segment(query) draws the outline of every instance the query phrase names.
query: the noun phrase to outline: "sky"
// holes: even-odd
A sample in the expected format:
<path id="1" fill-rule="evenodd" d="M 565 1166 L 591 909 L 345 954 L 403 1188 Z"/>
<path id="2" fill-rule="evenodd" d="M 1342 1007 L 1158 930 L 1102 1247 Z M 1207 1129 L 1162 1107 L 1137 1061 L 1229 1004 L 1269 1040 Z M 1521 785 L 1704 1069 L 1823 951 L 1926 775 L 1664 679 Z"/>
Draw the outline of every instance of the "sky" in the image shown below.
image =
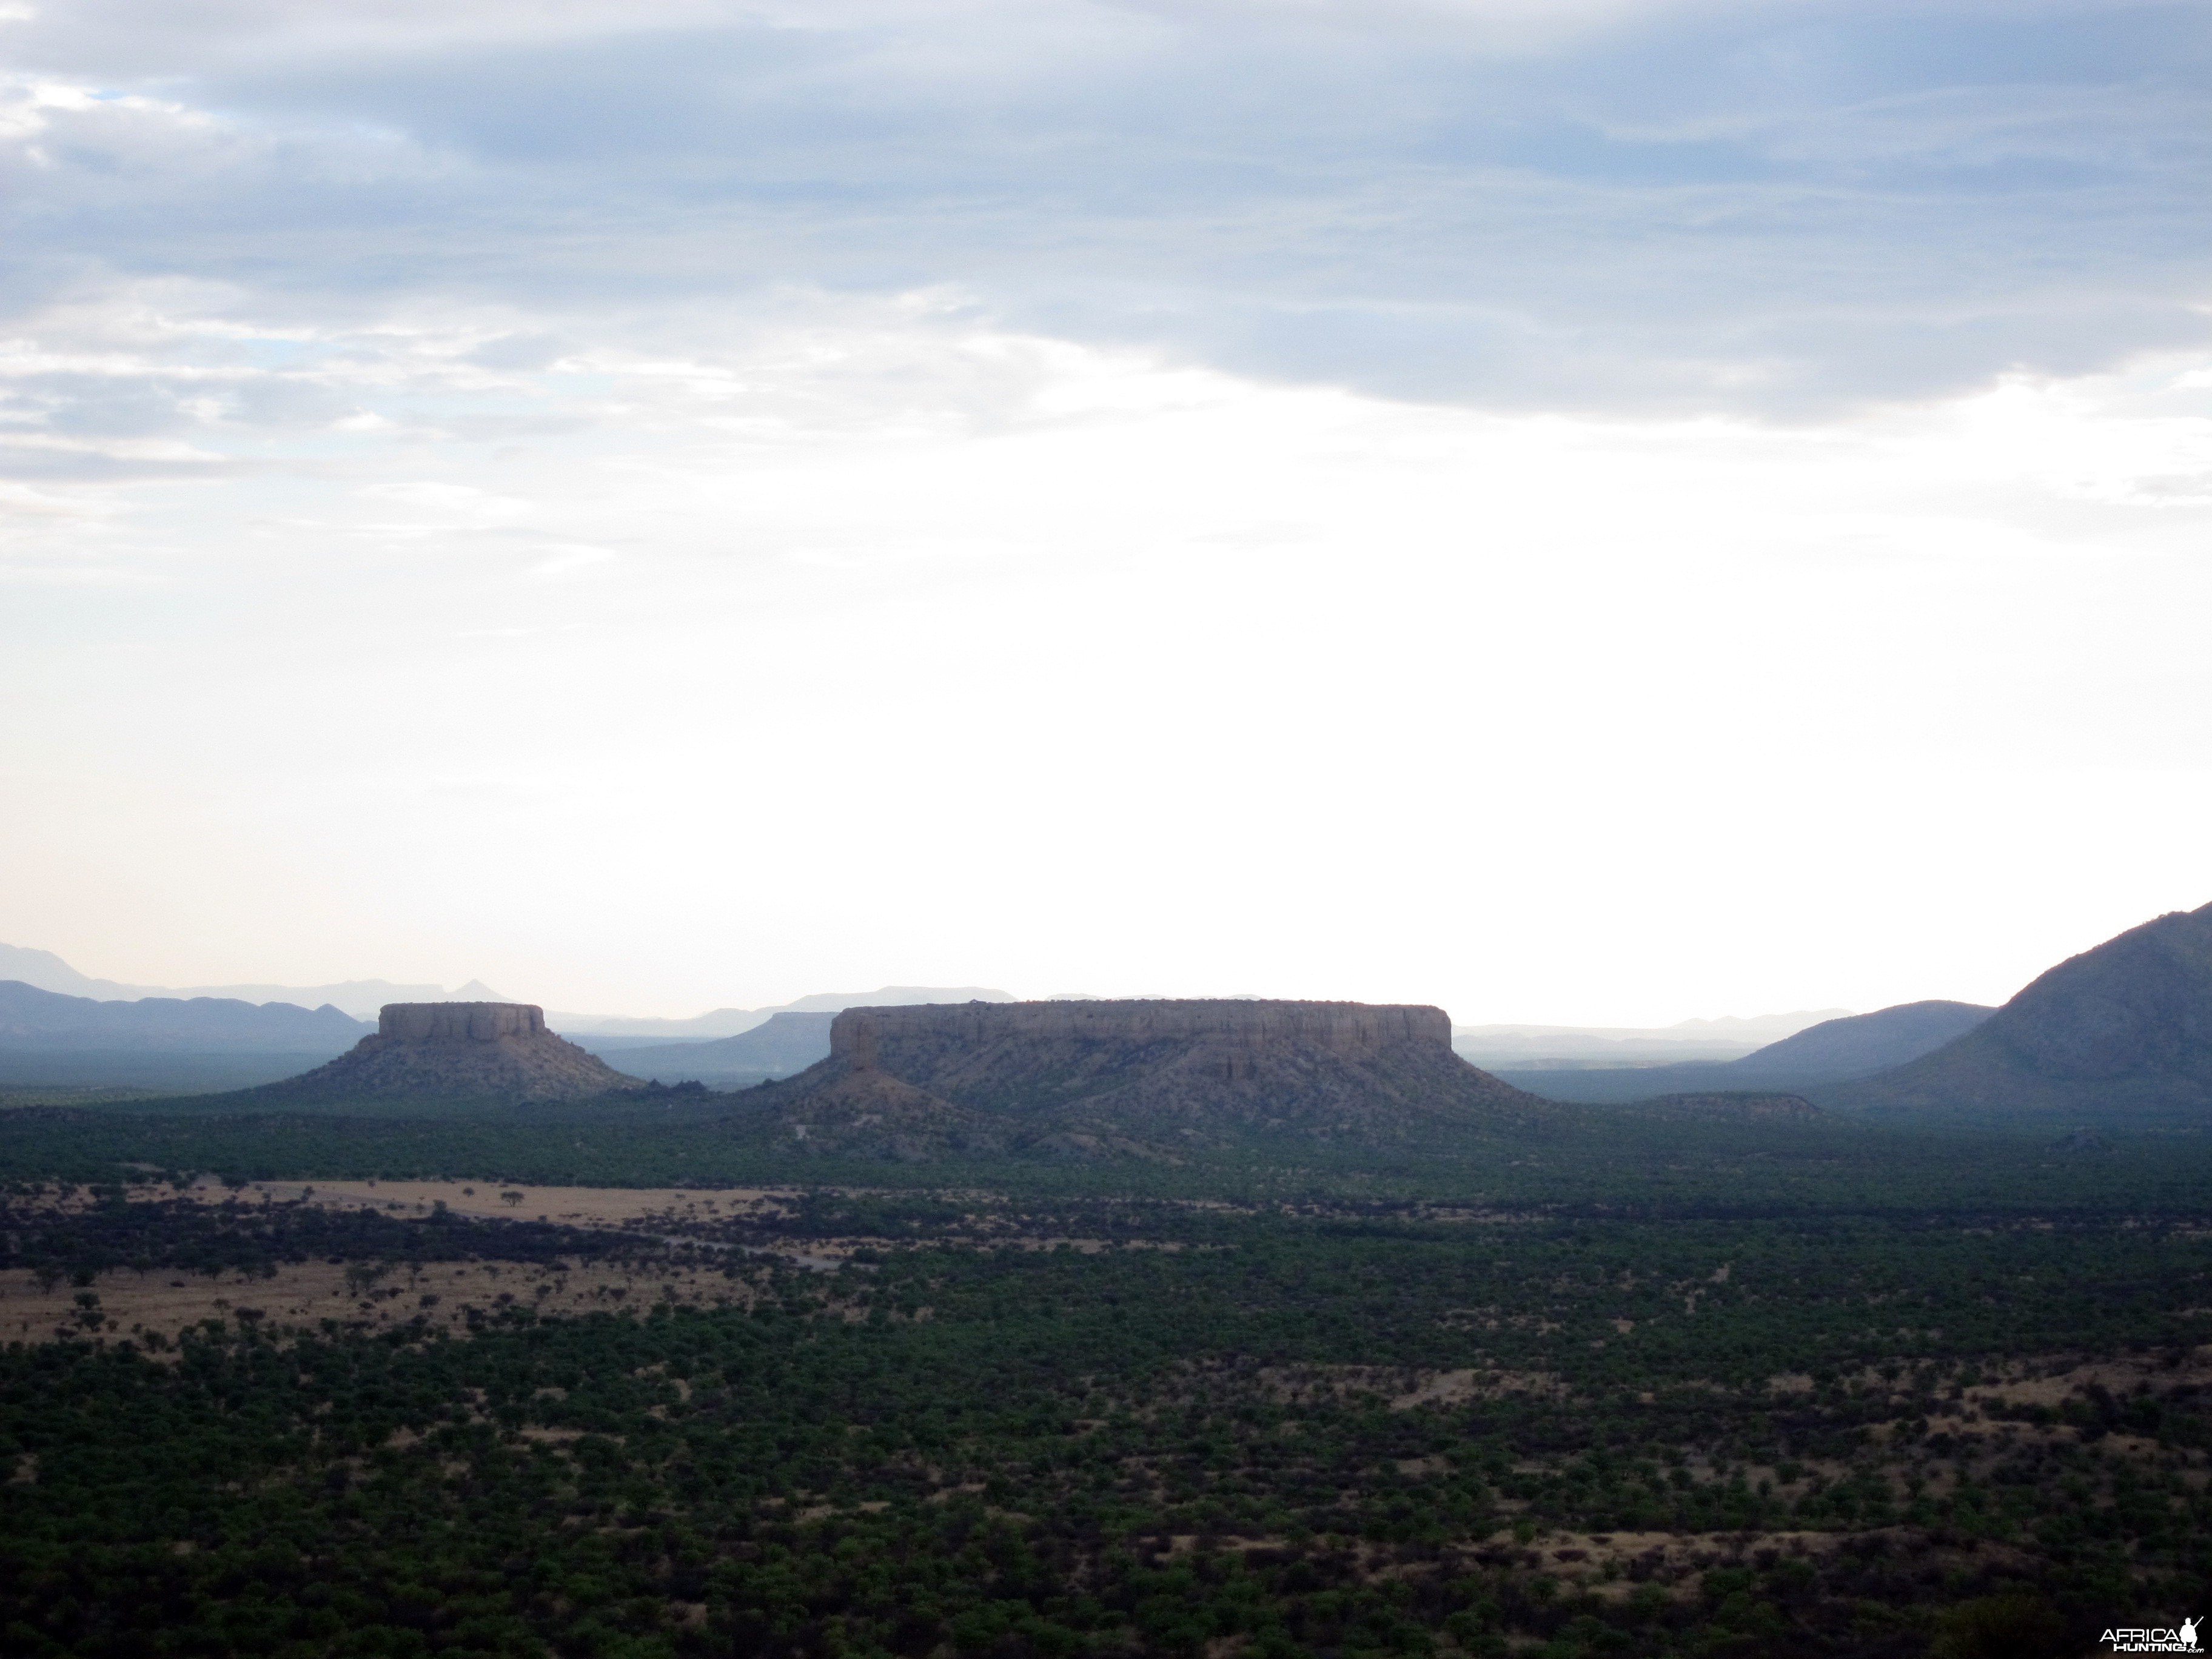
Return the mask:
<path id="1" fill-rule="evenodd" d="M 2212 892 L 2212 15 L 2196 0 L 0 0 L 0 937 L 130 983 L 470 980 L 563 1009 L 670 1016 L 890 982 L 999 985 L 1018 994 L 1249 994 L 1441 1003 L 1460 1021 L 1622 1024 L 1949 997 L 1997 1002 L 2055 960 Z"/>

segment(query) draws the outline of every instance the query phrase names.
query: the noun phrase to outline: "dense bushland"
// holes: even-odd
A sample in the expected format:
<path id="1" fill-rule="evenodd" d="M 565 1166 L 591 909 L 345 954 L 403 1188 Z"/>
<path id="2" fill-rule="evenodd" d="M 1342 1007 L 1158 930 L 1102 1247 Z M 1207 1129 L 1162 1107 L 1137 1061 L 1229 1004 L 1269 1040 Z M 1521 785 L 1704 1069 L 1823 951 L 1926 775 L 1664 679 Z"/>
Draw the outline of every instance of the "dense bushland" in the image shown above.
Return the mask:
<path id="1" fill-rule="evenodd" d="M 975 1193 L 815 1192 L 775 1214 L 698 1225 L 690 1247 L 658 1233 L 402 1219 L 308 1206 L 122 1202 L 114 1195 L 65 1216 L 20 1196 L 4 1218 L 9 1261 L 62 1267 L 123 1261 L 251 1275 L 298 1251 L 400 1261 L 507 1252 L 515 1261 L 720 1247 L 845 1250 L 833 1273 L 722 1249 L 750 1306 L 705 1311 L 664 1305 L 637 1316 L 539 1319 L 526 1308 L 488 1310 L 471 1339 L 208 1323 L 179 1352 L 149 1354 L 125 1334 L 0 1352 L 0 1463 L 14 1463 L 0 1526 L 0 1641 L 13 1653 L 1200 1654 L 2075 1652 L 2113 1621 L 2187 1608 L 2212 1587 L 2212 1389 L 2197 1352 L 2212 1308 L 2212 1243 L 2185 1221 L 1829 1214 L 1795 1218 L 1471 1217 L 1433 1206 L 1365 1200 L 1235 1206 Z"/>

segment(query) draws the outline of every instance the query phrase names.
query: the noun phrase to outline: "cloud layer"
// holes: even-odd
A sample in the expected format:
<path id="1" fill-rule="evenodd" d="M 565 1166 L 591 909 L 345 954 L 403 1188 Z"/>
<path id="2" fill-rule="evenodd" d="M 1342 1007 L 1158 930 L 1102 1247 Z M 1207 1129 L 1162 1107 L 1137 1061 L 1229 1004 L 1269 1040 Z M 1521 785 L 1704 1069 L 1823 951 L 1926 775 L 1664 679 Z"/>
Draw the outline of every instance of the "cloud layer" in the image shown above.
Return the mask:
<path id="1" fill-rule="evenodd" d="M 2197 5 L 2026 4 L 1120 5 L 1059 3 L 390 7 L 97 4 L 46 9 L 3 27 L 21 74 L 1 125 L 14 207 L 5 291 L 33 306 L 122 276 L 231 284 L 276 311 L 464 299 L 573 311 L 664 298 L 744 304 L 779 286 L 865 295 L 951 289 L 1006 326 L 1101 343 L 1150 345 L 1238 371 L 1483 406 L 1806 410 L 1972 389 L 2009 370 L 2075 374 L 2203 340 L 2212 35 Z"/>
<path id="2" fill-rule="evenodd" d="M 130 982 L 483 979 L 561 1006 L 675 1014 L 862 982 L 1438 999 L 1462 1017 L 1613 1022 L 2007 993 L 2049 961 L 2202 891 L 2212 503 L 2206 25 L 2197 4 L 1451 0 L 1073 3 L 86 0 L 0 15 L 0 934 Z"/>

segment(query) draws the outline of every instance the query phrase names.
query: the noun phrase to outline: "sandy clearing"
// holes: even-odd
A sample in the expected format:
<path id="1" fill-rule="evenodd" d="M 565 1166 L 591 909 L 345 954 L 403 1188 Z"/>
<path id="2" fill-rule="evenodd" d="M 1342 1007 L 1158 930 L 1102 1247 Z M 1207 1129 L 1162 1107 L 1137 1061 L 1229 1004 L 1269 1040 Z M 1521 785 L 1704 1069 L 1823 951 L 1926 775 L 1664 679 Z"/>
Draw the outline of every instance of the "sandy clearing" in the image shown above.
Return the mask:
<path id="1" fill-rule="evenodd" d="M 2203 1385 L 2212 1380 L 2212 1344 L 2194 1348 L 2178 1365 L 2167 1365 L 2160 1357 L 2121 1358 L 2069 1364 L 2054 1375 L 2035 1375 L 1996 1380 L 1964 1391 L 1967 1401 L 2055 1407 L 2072 1395 L 2099 1384 L 2117 1397 L 2127 1397 L 2143 1389 L 2154 1394 L 2178 1384 Z"/>
<path id="2" fill-rule="evenodd" d="M 228 1327 L 253 1322 L 270 1334 L 320 1328 L 325 1320 L 356 1331 L 387 1330 L 422 1318 L 426 1328 L 466 1337 L 471 1312 L 482 1316 L 517 1302 L 547 1315 L 642 1314 L 659 1301 L 688 1307 L 750 1307 L 758 1294 L 752 1282 L 696 1267 L 664 1268 L 635 1262 L 588 1263 L 567 1269 L 513 1262 L 437 1263 L 395 1267 L 366 1285 L 343 1265 L 317 1261 L 279 1266 L 273 1276 L 225 1274 L 217 1279 L 158 1268 L 142 1274 L 124 1267 L 100 1274 L 88 1288 L 63 1285 L 43 1291 L 27 1272 L 0 1273 L 0 1342 L 43 1343 L 71 1339 L 156 1338 L 155 1352 L 171 1352 L 180 1333 L 210 1320 Z M 85 1294 L 98 1299 L 89 1310 L 76 1299 Z"/>
<path id="3" fill-rule="evenodd" d="M 580 1226 L 606 1227 L 656 1219 L 673 1223 L 769 1219 L 781 1216 L 799 1195 L 794 1189 L 750 1188 L 703 1191 L 698 1189 L 544 1187 L 483 1181 L 421 1181 L 256 1182 L 235 1191 L 204 1176 L 180 1194 L 163 1187 L 143 1191 L 148 1199 L 180 1197 L 216 1205 L 235 1199 L 244 1204 L 306 1202 L 333 1208 L 370 1208 L 404 1217 L 427 1215 L 440 1204 L 456 1215 L 474 1219 L 526 1219 Z M 501 1197 L 508 1191 L 521 1194 L 511 1203 Z"/>
<path id="4" fill-rule="evenodd" d="M 812 1189 L 760 1188 L 728 1189 L 537 1187 L 481 1181 L 265 1182 L 230 1188 L 211 1176 L 203 1176 L 182 1192 L 163 1186 L 131 1188 L 130 1199 L 143 1202 L 179 1200 L 210 1206 L 235 1202 L 245 1206 L 303 1203 L 339 1210 L 369 1209 L 401 1219 L 426 1218 L 441 1206 L 455 1217 L 480 1221 L 528 1220 L 579 1227 L 625 1230 L 665 1228 L 677 1236 L 696 1231 L 706 1243 L 716 1224 L 741 1223 L 770 1226 L 787 1218 Z M 984 1224 L 969 1232 L 952 1231 L 926 1242 L 1042 1253 L 1063 1247 L 1088 1256 L 1117 1249 L 1176 1253 L 1219 1248 L 1166 1240 L 1021 1233 Z M 775 1239 L 752 1238 L 739 1248 L 777 1255 L 804 1267 L 833 1270 L 857 1251 L 893 1250 L 913 1245 L 915 1239 L 866 1236 Z M 42 1200 L 46 1206 L 76 1212 L 88 1206 L 82 1192 L 69 1200 Z"/>

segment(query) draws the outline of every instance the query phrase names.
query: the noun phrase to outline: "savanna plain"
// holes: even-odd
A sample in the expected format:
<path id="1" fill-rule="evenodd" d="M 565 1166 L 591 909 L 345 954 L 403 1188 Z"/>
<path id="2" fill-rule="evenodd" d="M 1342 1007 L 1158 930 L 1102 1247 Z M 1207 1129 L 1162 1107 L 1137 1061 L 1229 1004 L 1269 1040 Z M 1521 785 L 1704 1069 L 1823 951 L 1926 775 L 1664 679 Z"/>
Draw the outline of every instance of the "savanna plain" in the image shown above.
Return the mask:
<path id="1" fill-rule="evenodd" d="M 1443 1140 L 1340 1144 L 1258 1133 L 1182 1157 L 1114 1160 L 812 1156 L 733 1127 L 722 1097 L 671 1091 L 644 1101 L 428 1117 L 198 1114 L 46 1096 L 17 1102 L 0 1141 L 0 1647 L 17 1655 L 419 1654 L 1265 1656 L 1590 1655 L 2071 1656 L 2116 1624 L 2171 1623 L 2206 1600 L 2212 1531 L 2212 1153 L 2200 1138 L 1923 1133 L 1840 1121 L 1677 1121 L 1591 1111 Z"/>

